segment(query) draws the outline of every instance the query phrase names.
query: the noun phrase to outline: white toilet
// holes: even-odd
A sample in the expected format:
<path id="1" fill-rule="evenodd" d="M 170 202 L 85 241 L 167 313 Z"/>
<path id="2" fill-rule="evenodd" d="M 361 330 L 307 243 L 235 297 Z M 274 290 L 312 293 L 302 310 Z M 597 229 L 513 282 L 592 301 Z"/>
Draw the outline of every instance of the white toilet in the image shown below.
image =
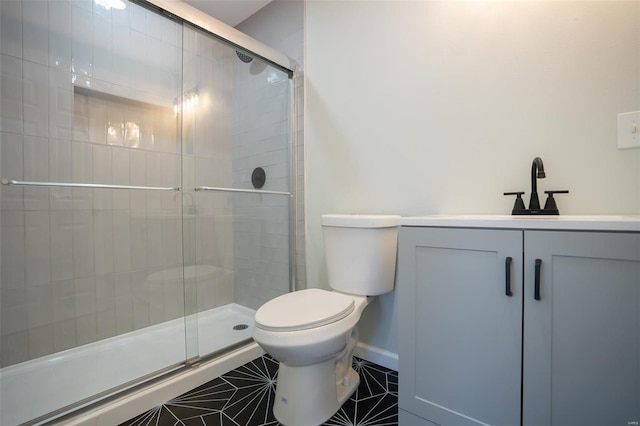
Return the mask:
<path id="1" fill-rule="evenodd" d="M 301 290 L 278 297 L 264 304 L 255 314 L 254 339 L 265 351 L 280 362 L 273 412 L 277 420 L 288 426 L 319 425 L 331 417 L 357 388 L 360 378 L 351 366 L 352 354 L 358 339 L 357 324 L 364 309 L 374 296 L 392 291 L 394 284 L 399 216 L 361 215 L 322 215 L 322 221 L 328 280 L 333 291 L 318 289 Z"/>

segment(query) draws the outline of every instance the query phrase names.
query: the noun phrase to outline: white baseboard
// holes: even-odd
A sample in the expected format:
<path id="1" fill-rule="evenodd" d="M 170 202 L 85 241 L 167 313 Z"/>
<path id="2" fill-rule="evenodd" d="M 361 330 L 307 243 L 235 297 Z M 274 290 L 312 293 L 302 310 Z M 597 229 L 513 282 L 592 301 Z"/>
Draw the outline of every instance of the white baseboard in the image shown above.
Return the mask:
<path id="1" fill-rule="evenodd" d="M 388 351 L 384 349 L 366 344 L 367 343 L 358 342 L 354 352 L 354 355 L 365 360 L 393 370 L 398 372 L 398 354 Z"/>

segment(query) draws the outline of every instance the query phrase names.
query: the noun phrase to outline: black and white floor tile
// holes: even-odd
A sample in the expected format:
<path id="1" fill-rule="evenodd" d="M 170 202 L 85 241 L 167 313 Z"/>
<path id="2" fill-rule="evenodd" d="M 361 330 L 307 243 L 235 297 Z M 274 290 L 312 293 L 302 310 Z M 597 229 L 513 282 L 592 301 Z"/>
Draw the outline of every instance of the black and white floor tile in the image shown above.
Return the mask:
<path id="1" fill-rule="evenodd" d="M 190 426 L 194 425 L 255 426 L 277 426 L 281 424 L 273 417 L 272 409 L 278 370 L 278 362 L 266 355 L 163 404 L 124 423 L 120 426 Z M 398 374 L 394 371 L 355 357 L 352 364 L 360 376 L 361 382 L 355 393 L 324 426 L 387 426 L 398 425 Z"/>

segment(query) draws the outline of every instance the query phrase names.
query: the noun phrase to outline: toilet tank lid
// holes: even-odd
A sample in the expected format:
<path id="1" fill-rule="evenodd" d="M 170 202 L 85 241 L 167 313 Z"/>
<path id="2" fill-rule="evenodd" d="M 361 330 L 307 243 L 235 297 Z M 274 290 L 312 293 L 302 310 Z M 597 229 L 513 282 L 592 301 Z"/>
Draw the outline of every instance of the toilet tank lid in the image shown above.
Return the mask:
<path id="1" fill-rule="evenodd" d="M 399 220 L 401 216 L 397 215 L 375 215 L 353 214 L 324 214 L 321 219 L 322 226 L 342 227 L 365 228 L 379 228 L 394 227 L 398 226 Z"/>

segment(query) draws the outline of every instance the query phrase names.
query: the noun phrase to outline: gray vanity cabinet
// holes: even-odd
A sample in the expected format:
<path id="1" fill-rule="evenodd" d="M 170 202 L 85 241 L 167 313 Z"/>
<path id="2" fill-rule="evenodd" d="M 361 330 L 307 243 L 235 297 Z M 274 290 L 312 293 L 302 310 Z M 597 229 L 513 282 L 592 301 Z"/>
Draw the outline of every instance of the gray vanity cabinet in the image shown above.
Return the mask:
<path id="1" fill-rule="evenodd" d="M 403 227 L 400 232 L 398 281 L 399 343 L 399 404 L 401 425 L 519 425 L 525 426 L 631 424 L 640 420 L 640 233 L 574 232 L 422 227 Z M 538 267 L 539 299 L 536 299 L 536 263 Z"/>
<path id="2" fill-rule="evenodd" d="M 427 228 L 404 228 L 400 230 L 398 278 L 397 284 L 399 315 L 399 405 L 402 409 L 440 425 L 492 424 L 515 425 L 520 423 L 520 382 L 522 315 L 522 232 L 510 230 Z M 506 296 L 506 267 L 509 256 L 511 260 L 509 276 L 512 296 Z M 417 420 L 403 421 L 407 414 L 400 412 L 401 423 L 413 426 Z"/>
<path id="3" fill-rule="evenodd" d="M 525 277 L 523 363 L 523 425 L 637 425 L 640 420 L 640 233 L 525 231 Z M 540 300 L 534 299 L 535 275 L 535 262 L 540 259 Z"/>

